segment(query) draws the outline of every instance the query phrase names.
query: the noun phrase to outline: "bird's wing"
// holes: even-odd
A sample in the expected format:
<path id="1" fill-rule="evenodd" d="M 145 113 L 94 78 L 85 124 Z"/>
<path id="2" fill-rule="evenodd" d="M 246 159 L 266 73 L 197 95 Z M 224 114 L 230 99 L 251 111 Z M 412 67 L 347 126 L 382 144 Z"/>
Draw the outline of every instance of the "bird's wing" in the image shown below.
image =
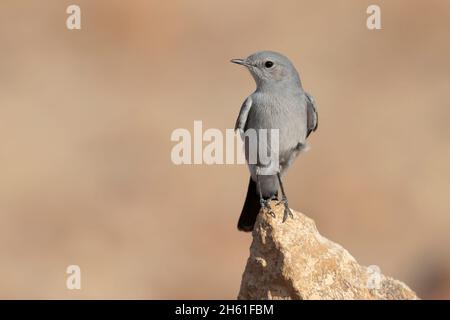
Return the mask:
<path id="1" fill-rule="evenodd" d="M 308 93 L 305 92 L 307 104 L 307 137 L 318 128 L 318 114 L 315 102 L 313 96 Z"/>
<path id="2" fill-rule="evenodd" d="M 244 102 L 241 107 L 238 118 L 237 118 L 235 126 L 235 130 L 240 130 L 244 131 L 247 120 L 248 115 L 252 104 L 252 100 L 251 97 L 248 97 Z"/>

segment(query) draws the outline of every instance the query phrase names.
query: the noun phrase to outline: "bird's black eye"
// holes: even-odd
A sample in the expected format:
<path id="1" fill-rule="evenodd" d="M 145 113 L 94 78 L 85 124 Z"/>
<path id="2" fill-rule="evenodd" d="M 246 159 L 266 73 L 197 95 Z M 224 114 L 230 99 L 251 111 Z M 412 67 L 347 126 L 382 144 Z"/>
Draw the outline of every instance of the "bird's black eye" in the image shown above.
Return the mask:
<path id="1" fill-rule="evenodd" d="M 264 65 L 266 68 L 270 68 L 275 64 L 271 61 L 266 61 Z"/>

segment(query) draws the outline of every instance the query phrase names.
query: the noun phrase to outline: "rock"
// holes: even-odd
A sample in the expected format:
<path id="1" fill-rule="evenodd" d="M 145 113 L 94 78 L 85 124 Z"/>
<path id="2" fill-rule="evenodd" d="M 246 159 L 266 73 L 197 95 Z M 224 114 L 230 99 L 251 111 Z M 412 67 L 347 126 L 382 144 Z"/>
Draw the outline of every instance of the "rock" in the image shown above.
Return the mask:
<path id="1" fill-rule="evenodd" d="M 274 201 L 270 204 L 276 215 L 276 219 L 263 210 L 259 213 L 253 232 L 253 240 L 250 250 L 250 255 L 243 276 L 238 299 L 418 299 L 417 295 L 404 283 L 381 274 L 376 266 L 366 267 L 359 265 L 355 259 L 341 246 L 320 235 L 313 220 L 298 212 L 293 211 L 294 219 L 289 218 L 286 222 L 282 223 L 283 205 L 278 206 Z"/>

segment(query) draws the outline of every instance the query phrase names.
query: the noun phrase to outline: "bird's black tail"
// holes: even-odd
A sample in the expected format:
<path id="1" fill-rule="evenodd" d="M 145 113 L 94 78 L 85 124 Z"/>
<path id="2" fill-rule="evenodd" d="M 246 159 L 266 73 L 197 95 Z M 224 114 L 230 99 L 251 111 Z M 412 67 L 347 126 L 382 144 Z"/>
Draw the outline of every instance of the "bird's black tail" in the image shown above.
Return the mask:
<path id="1" fill-rule="evenodd" d="M 257 190 L 256 183 L 250 178 L 246 199 L 238 222 L 238 228 L 240 231 L 249 232 L 253 230 L 256 219 L 259 212 L 261 208 L 260 200 L 257 194 Z"/>

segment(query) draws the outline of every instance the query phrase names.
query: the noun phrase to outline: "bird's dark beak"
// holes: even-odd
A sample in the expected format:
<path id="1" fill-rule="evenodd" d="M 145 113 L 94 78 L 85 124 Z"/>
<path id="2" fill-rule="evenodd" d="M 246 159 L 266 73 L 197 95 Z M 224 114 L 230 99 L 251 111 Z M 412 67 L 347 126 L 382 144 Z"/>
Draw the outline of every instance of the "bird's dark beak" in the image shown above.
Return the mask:
<path id="1" fill-rule="evenodd" d="M 243 59 L 232 59 L 230 62 L 241 65 L 248 66 L 248 62 L 247 64 L 246 61 Z"/>

